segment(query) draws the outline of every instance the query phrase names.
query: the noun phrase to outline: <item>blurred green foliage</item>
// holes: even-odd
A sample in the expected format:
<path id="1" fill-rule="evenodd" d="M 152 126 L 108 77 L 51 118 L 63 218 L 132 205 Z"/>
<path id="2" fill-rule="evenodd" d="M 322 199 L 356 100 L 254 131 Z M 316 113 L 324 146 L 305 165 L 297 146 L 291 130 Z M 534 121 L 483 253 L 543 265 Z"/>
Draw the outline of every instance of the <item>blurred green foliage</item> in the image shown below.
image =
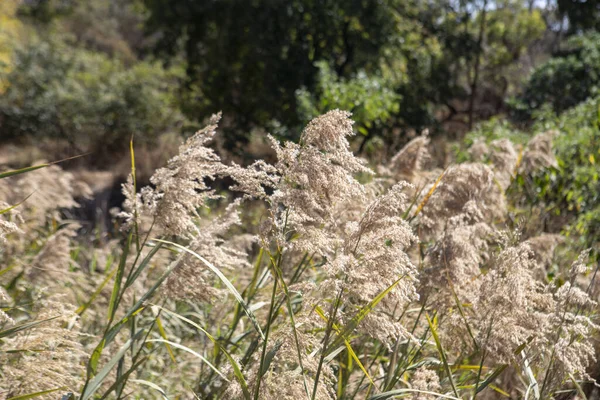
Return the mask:
<path id="1" fill-rule="evenodd" d="M 520 116 L 530 117 L 531 111 L 538 109 L 545 104 L 550 104 L 554 110 L 559 113 L 597 94 L 600 88 L 600 33 L 594 32 L 584 35 L 570 38 L 564 49 L 554 57 L 534 70 L 525 85 L 522 96 L 514 104 L 516 109 Z"/>
<path id="2" fill-rule="evenodd" d="M 590 99 L 558 116 L 548 113 L 539 116 L 534 129 L 538 131 L 554 129 L 561 133 L 553 140 L 558 166 L 544 171 L 535 177 L 536 195 L 531 201 L 544 204 L 548 213 L 558 216 L 566 217 L 569 223 L 565 232 L 584 247 L 596 247 L 600 239 L 600 167 L 598 163 L 600 159 L 600 97 Z"/>
<path id="3" fill-rule="evenodd" d="M 351 79 L 339 78 L 327 63 L 322 61 L 317 63 L 319 70 L 316 87 L 312 92 L 305 88 L 299 89 L 296 93 L 299 115 L 303 124 L 316 117 L 332 109 L 341 109 L 351 111 L 358 131 L 363 135 L 367 136 L 370 129 L 383 125 L 390 118 L 393 113 L 398 113 L 399 107 L 400 95 L 389 88 L 383 78 L 367 75 L 364 71 L 360 71 Z"/>
<path id="4" fill-rule="evenodd" d="M 456 156 L 458 163 L 472 160 L 468 150 L 476 140 L 482 140 L 487 144 L 497 139 L 506 138 L 517 145 L 517 149 L 520 153 L 534 134 L 553 130 L 558 132 L 553 141 L 553 150 L 557 160 L 557 166 L 544 168 L 534 173 L 518 173 L 506 193 L 513 206 L 516 219 L 527 219 L 532 218 L 534 208 L 538 211 L 542 232 L 560 232 L 568 237 L 579 249 L 596 248 L 600 243 L 600 154 L 600 97 L 593 97 L 561 114 L 557 114 L 549 107 L 545 107 L 533 114 L 534 123 L 527 132 L 519 129 L 506 120 L 494 119 L 480 125 L 472 132 L 467 135 L 462 146 L 456 148 Z M 599 252 L 595 249 L 593 253 L 594 257 L 600 256 Z"/>
<path id="5" fill-rule="evenodd" d="M 319 70 L 315 62 L 325 60 L 340 77 L 348 77 L 361 70 L 370 71 L 377 69 L 379 51 L 394 35 L 394 20 L 385 2 L 377 0 L 351 0 L 347 1 L 327 0 L 294 0 L 283 3 L 269 0 L 238 1 L 232 0 L 201 2 L 193 0 L 144 0 L 150 14 L 146 24 L 147 31 L 160 33 L 153 49 L 160 56 L 173 57 L 182 52 L 185 57 L 190 86 L 194 85 L 196 91 L 195 102 L 188 105 L 187 114 L 202 115 L 222 111 L 239 131 L 228 131 L 230 141 L 244 141 L 248 129 L 254 126 L 264 126 L 274 119 L 289 127 L 295 127 L 300 121 L 297 109 L 296 90 L 304 86 L 312 90 L 318 80 Z"/>
<path id="6" fill-rule="evenodd" d="M 62 40 L 36 40 L 24 46 L 16 49 L 11 70 L 0 75 L 2 81 L 8 82 L 5 92 L 0 97 L 0 118 L 4 140 L 28 136 L 36 138 L 50 137 L 66 139 L 82 150 L 94 149 L 110 152 L 116 146 L 122 146 L 133 134 L 139 142 L 155 140 L 159 134 L 177 128 L 184 120 L 178 109 L 176 98 L 179 75 L 156 64 L 142 61 L 128 68 L 120 61 L 104 54 L 75 47 Z"/>
<path id="7" fill-rule="evenodd" d="M 595 29 L 584 13 L 588 5 L 562 1 L 543 3 L 520 0 L 319 0 L 293 0 L 283 3 L 271 0 L 225 0 L 202 2 L 192 0 L 4 0 L 11 7 L 0 8 L 0 70 L 0 126 L 6 139 L 49 136 L 69 140 L 83 148 L 99 145 L 107 153 L 115 143 L 132 134 L 150 140 L 165 131 L 178 130 L 183 120 L 196 125 L 213 113 L 223 111 L 222 131 L 227 149 L 243 154 L 252 132 L 261 129 L 296 140 L 306 120 L 335 107 L 353 111 L 361 147 L 374 138 L 393 152 L 421 129 L 458 139 L 477 122 L 509 112 L 508 98 L 516 116 L 531 122 L 532 113 L 548 102 L 559 113 L 597 93 L 600 59 L 600 34 L 579 35 L 582 29 Z M 561 39 L 568 33 L 573 36 L 566 43 Z M 11 39 L 16 34 L 24 40 Z"/>
<path id="8" fill-rule="evenodd" d="M 496 140 L 505 138 L 510 140 L 513 144 L 523 146 L 531 139 L 531 134 L 518 129 L 508 120 L 501 118 L 493 118 L 479 124 L 471 131 L 467 134 L 461 142 L 454 145 L 456 161 L 460 163 L 465 162 L 472 161 L 472 158 L 468 150 L 476 141 L 481 140 L 487 145 Z"/>

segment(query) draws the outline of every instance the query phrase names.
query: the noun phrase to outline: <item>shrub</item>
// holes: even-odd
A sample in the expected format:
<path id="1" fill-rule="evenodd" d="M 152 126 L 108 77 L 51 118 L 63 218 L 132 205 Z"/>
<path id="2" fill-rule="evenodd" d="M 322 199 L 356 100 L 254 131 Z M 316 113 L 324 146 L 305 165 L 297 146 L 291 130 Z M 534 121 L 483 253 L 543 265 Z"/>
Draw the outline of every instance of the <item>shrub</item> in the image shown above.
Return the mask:
<path id="1" fill-rule="evenodd" d="M 125 142 L 133 135 L 141 142 L 151 143 L 160 134 L 177 128 L 183 120 L 175 102 L 177 76 L 156 64 L 143 61 L 129 68 L 119 61 L 98 53 L 68 46 L 58 40 L 46 41 L 37 41 L 16 49 L 12 69 L 0 78 L 10 84 L 0 96 L 0 125 L 5 139 L 36 138 L 55 138 L 67 140 L 82 151 L 93 150 L 106 153 Z"/>
<path id="2" fill-rule="evenodd" d="M 514 103 L 518 113 L 523 112 L 529 115 L 534 110 L 538 109 L 548 102 L 554 111 L 559 113 L 577 104 L 598 93 L 600 86 L 600 33 L 590 33 L 586 35 L 574 37 L 569 40 L 565 49 L 533 71 L 526 84 L 522 94 L 518 101 Z"/>
<path id="3" fill-rule="evenodd" d="M 351 79 L 339 78 L 325 62 L 318 62 L 319 73 L 316 86 L 312 94 L 305 87 L 296 91 L 296 100 L 300 119 L 305 123 L 319 115 L 334 109 L 342 109 L 349 110 L 353 113 L 357 126 L 357 130 L 361 135 L 368 136 L 370 132 L 384 127 L 394 115 L 399 112 L 399 104 L 401 97 L 386 84 L 383 78 L 375 76 L 369 76 L 363 71 L 359 72 L 356 76 Z"/>
<path id="4" fill-rule="evenodd" d="M 507 192 L 517 207 L 513 210 L 517 218 L 531 219 L 534 213 L 541 219 L 539 229 L 549 232 L 560 233 L 572 239 L 572 244 L 581 249 L 593 247 L 592 256 L 597 257 L 599 253 L 595 249 L 600 239 L 600 210 L 598 206 L 600 198 L 600 186 L 597 160 L 600 156 L 600 98 L 591 98 L 581 104 L 558 115 L 546 106 L 534 114 L 535 122 L 531 129 L 535 132 L 549 132 L 548 139 L 552 144 L 556 161 L 532 173 L 515 170 L 516 174 Z M 486 152 L 497 143 L 507 139 L 516 145 L 515 151 L 522 157 L 527 148 L 527 144 L 532 138 L 531 134 L 520 130 L 505 120 L 492 120 L 478 126 L 475 130 L 467 135 L 463 146 L 457 146 L 457 160 L 461 162 L 470 161 L 475 159 L 489 163 L 493 161 Z"/>
<path id="5" fill-rule="evenodd" d="M 553 129 L 559 132 L 554 141 L 557 166 L 543 172 L 535 177 L 536 192 L 535 201 L 544 204 L 548 213 L 560 218 L 566 218 L 565 234 L 570 235 L 584 247 L 596 247 L 600 239 L 600 186 L 598 162 L 600 161 L 600 98 L 591 98 L 578 106 L 558 116 L 551 114 L 540 117 L 535 129 Z"/>

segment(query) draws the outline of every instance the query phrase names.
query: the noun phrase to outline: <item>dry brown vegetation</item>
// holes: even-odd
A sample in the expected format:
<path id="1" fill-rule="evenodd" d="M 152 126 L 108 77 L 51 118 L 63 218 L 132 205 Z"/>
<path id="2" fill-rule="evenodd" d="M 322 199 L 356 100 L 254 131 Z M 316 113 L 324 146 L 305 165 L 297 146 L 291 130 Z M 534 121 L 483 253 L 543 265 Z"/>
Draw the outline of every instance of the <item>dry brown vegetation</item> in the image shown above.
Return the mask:
<path id="1" fill-rule="evenodd" d="M 471 163 L 454 163 L 444 169 L 432 168 L 427 134 L 414 139 L 388 162 L 372 165 L 350 152 L 348 137 L 354 134 L 349 113 L 334 110 L 309 122 L 298 143 L 271 141 L 277 162 L 258 161 L 246 167 L 223 161 L 210 146 L 217 129 L 219 116 L 180 146 L 179 153 L 151 175 L 150 186 L 138 187 L 140 165 L 132 144 L 131 173 L 124 187 L 124 208 L 114 211 L 114 222 L 123 232 L 112 237 L 83 230 L 67 211 L 77 206 L 75 199 L 87 196 L 90 189 L 56 164 L 0 173 L 0 398 L 75 398 L 264 399 L 513 398 L 538 399 L 595 396 L 598 289 L 585 252 L 577 256 L 563 237 L 544 233 L 535 219 L 519 220 L 518 200 L 506 193 L 516 176 L 527 177 L 556 163 L 551 147 L 553 132 L 541 133 L 522 149 L 506 139 L 471 145 Z M 231 181 L 228 192 L 214 189 Z"/>

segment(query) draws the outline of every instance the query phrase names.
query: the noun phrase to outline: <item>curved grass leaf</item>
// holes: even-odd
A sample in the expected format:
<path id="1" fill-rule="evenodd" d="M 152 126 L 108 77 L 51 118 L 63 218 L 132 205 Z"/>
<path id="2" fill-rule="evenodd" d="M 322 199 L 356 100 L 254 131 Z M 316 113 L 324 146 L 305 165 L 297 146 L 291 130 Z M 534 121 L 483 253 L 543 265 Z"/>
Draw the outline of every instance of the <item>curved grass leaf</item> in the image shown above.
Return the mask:
<path id="1" fill-rule="evenodd" d="M 56 388 L 38 392 L 24 395 L 21 395 L 9 398 L 6 400 L 23 400 L 30 399 L 44 395 L 58 391 L 67 389 L 64 386 L 62 387 Z"/>
<path id="2" fill-rule="evenodd" d="M 438 335 L 436 327 L 434 323 L 430 318 L 428 314 L 426 314 L 426 318 L 438 351 L 442 362 L 446 371 L 450 383 L 454 393 L 457 398 L 459 397 L 450 367 L 448 363 L 446 355 Z"/>
<path id="3" fill-rule="evenodd" d="M 157 245 L 153 247 L 151 251 L 146 255 L 138 267 L 126 280 L 125 284 L 125 288 L 130 287 L 137 279 L 141 273 L 148 265 L 151 260 L 154 256 L 162 247 L 162 243 L 158 243 Z"/>
<path id="4" fill-rule="evenodd" d="M 31 197 L 33 193 L 31 193 L 18 203 L 15 204 L 9 207 L 2 210 L 0 210 L 0 215 L 4 214 L 14 209 L 25 202 L 25 201 Z"/>
<path id="5" fill-rule="evenodd" d="M 414 393 L 419 393 L 431 396 L 433 398 L 442 398 L 456 400 L 461 400 L 460 398 L 444 394 L 414 389 L 397 389 L 395 390 L 389 391 L 377 394 L 372 396 L 367 399 L 372 400 L 383 400 L 398 397 L 409 394 Z"/>
<path id="6" fill-rule="evenodd" d="M 21 174 L 33 171 L 66 161 L 71 160 L 88 155 L 89 153 L 79 155 L 63 159 L 53 162 L 49 163 L 45 163 L 14 170 L 10 170 L 5 172 L 0 173 L 0 179 L 2 179 Z"/>
<path id="7" fill-rule="evenodd" d="M 133 341 L 140 337 L 144 331 L 140 330 L 122 346 L 119 350 L 103 367 L 94 378 L 92 378 L 86 386 L 79 400 L 86 400 L 91 398 L 115 365 L 121 360 L 127 351 L 130 347 Z"/>
<path id="8" fill-rule="evenodd" d="M 159 239 L 154 239 L 155 241 L 167 244 L 177 248 L 178 249 L 186 252 L 199 260 L 218 276 L 219 278 L 240 304 L 251 321 L 254 327 L 264 341 L 264 335 L 256 318 L 240 294 L 233 285 L 220 270 L 202 256 L 191 250 L 183 246 L 173 242 Z"/>
<path id="9" fill-rule="evenodd" d="M 163 325 L 159 316 L 157 316 L 156 319 L 157 325 L 159 332 L 159 333 L 163 339 L 168 340 L 165 329 L 164 329 Z M 166 347 L 170 357 L 172 361 L 176 364 L 176 360 L 172 350 L 169 344 L 165 342 L 165 347 Z"/>
<path id="10" fill-rule="evenodd" d="M 141 296 L 139 300 L 130 308 L 122 319 L 111 328 L 107 332 L 104 336 L 104 340 L 106 340 L 106 344 L 111 343 L 115 336 L 129 319 L 144 310 L 145 307 L 144 304 L 154 293 L 158 288 L 166 279 L 175 267 L 175 264 L 173 264 L 167 268 L 167 269 L 149 290 Z"/>
<path id="11" fill-rule="evenodd" d="M 29 172 L 49 166 L 52 164 L 45 163 L 20 169 L 7 171 L 2 173 L 0 173 L 0 179 L 2 179 L 21 174 Z"/>
<path id="12" fill-rule="evenodd" d="M 27 323 L 12 327 L 8 329 L 1 331 L 0 332 L 0 338 L 6 337 L 16 333 L 20 331 L 28 329 L 46 322 L 59 318 L 59 316 L 55 316 L 55 317 L 48 318 L 43 320 L 35 321 Z"/>
<path id="13" fill-rule="evenodd" d="M 159 392 L 162 397 L 164 400 L 168 400 L 168 398 L 165 391 L 159 386 L 151 382 L 145 380 L 137 379 L 133 379 L 129 382 L 136 383 L 149 387 Z"/>
<path id="14" fill-rule="evenodd" d="M 418 206 L 413 217 L 415 217 L 421 212 L 428 202 L 447 171 L 447 167 L 439 176 L 429 191 L 421 202 Z"/>
<path id="15" fill-rule="evenodd" d="M 159 342 L 164 343 L 189 353 L 195 356 L 199 359 L 206 364 L 216 373 L 223 379 L 228 382 L 230 382 L 223 373 L 222 373 L 204 357 L 200 354 L 186 346 L 167 340 L 161 338 L 159 339 L 151 339 L 146 342 Z"/>
<path id="16" fill-rule="evenodd" d="M 348 340 L 344 338 L 343 341 L 346 348 L 351 358 L 350 359 L 355 361 L 363 373 L 369 380 L 371 385 L 374 385 L 374 382 L 370 375 L 362 363 L 357 356 Z M 329 322 L 323 311 L 318 305 L 315 310 L 319 316 L 327 322 Z M 336 332 L 340 335 L 340 329 L 334 322 L 332 326 Z M 331 348 L 331 346 L 328 347 Z"/>
<path id="17" fill-rule="evenodd" d="M 97 400 L 103 400 L 107 398 L 112 392 L 123 386 L 133 372 L 147 360 L 146 356 L 135 363 L 126 371 L 122 373 L 102 396 Z"/>
<path id="18" fill-rule="evenodd" d="M 108 318 L 109 324 L 112 322 L 120 301 L 120 293 L 122 280 L 125 268 L 127 262 L 127 258 L 131 244 L 132 238 L 132 233 L 128 237 L 126 246 L 124 247 L 122 255 L 119 263 L 115 280 L 109 303 L 108 314 Z"/>
<path id="19" fill-rule="evenodd" d="M 245 399 L 249 400 L 251 397 L 246 381 L 237 362 L 216 339 L 212 335 L 199 325 L 193 321 L 181 315 L 169 310 L 159 306 L 155 306 L 162 310 L 163 312 L 191 325 L 206 335 L 225 356 L 228 360 L 233 369 L 234 375 L 236 378 L 242 389 Z"/>
<path id="20" fill-rule="evenodd" d="M 341 345 L 345 341 L 347 341 L 350 335 L 357 327 L 360 323 L 383 299 L 390 291 L 394 289 L 405 276 L 402 276 L 379 294 L 370 302 L 359 310 L 357 314 L 350 320 L 346 326 L 339 330 L 337 337 L 328 348 L 330 349 L 334 349 Z M 330 350 L 325 352 L 328 354 L 331 350 Z"/>
<path id="21" fill-rule="evenodd" d="M 478 387 L 477 389 L 477 393 L 481 392 L 484 389 L 494 381 L 508 366 L 508 364 L 502 364 L 495 369 Z"/>
<path id="22" fill-rule="evenodd" d="M 283 344 L 283 342 L 281 341 L 277 341 L 271 350 L 267 352 L 264 359 L 264 363 L 260 372 L 260 377 L 262 378 L 266 373 L 268 371 L 271 364 L 274 358 L 279 350 Z"/>

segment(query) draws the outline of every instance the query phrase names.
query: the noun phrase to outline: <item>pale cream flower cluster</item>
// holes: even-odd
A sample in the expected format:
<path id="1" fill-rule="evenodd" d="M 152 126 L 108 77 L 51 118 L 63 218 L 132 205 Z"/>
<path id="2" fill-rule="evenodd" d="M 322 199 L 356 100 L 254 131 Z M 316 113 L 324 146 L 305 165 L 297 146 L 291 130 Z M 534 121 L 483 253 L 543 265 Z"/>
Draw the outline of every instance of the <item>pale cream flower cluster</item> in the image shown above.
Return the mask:
<path id="1" fill-rule="evenodd" d="M 74 307 L 68 305 L 60 298 L 56 297 L 45 300 L 40 300 L 41 304 L 36 320 L 41 324 L 6 339 L 3 345 L 7 350 L 15 350 L 14 354 L 4 351 L 0 353 L 0 361 L 2 376 L 0 383 L 0 393 L 5 393 L 7 398 L 44 391 L 50 388 L 65 387 L 65 392 L 70 391 L 77 393 L 84 381 L 85 367 L 83 362 L 88 356 L 82 345 L 83 334 L 81 333 L 77 315 Z M 48 393 L 36 397 L 43 399 L 56 399 L 56 393 Z"/>
<path id="2" fill-rule="evenodd" d="M 274 331 L 269 341 L 268 352 L 274 355 L 261 378 L 261 382 L 258 399 L 270 400 L 311 398 L 318 370 L 321 344 L 319 340 L 312 332 L 320 327 L 320 323 L 311 315 L 304 313 L 299 313 L 296 318 L 296 331 L 302 363 L 300 366 L 296 340 L 291 326 L 288 324 Z M 314 398 L 320 400 L 332 400 L 336 398 L 335 389 L 336 377 L 330 365 L 324 364 L 319 372 L 319 382 Z M 257 357 L 247 372 L 250 392 L 254 394 L 259 368 L 259 361 Z M 226 395 L 227 399 L 235 400 L 243 397 L 240 386 L 234 383 L 228 389 Z"/>
<path id="3" fill-rule="evenodd" d="M 335 232 L 343 221 L 338 221 L 335 217 L 336 208 L 352 202 L 363 203 L 365 196 L 364 188 L 354 176 L 358 173 L 372 174 L 371 170 L 365 166 L 365 162 L 355 157 L 350 150 L 347 137 L 353 135 L 350 113 L 334 110 L 310 122 L 302 134 L 299 145 L 288 141 L 282 146 L 272 137 L 272 143 L 277 155 L 276 168 L 280 177 L 274 193 L 270 198 L 271 208 L 271 217 L 262 230 L 267 242 L 274 236 L 280 247 L 292 237 L 293 239 L 289 245 L 298 250 L 325 255 L 341 245 L 341 241 Z"/>

